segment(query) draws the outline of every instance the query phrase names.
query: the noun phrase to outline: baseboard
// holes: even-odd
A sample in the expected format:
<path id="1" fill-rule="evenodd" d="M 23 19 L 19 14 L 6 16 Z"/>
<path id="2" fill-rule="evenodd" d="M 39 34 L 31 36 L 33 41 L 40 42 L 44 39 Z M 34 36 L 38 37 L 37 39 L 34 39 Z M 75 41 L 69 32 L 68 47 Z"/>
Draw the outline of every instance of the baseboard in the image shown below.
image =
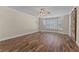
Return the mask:
<path id="1" fill-rule="evenodd" d="M 0 39 L 0 41 L 9 40 L 7 39 L 15 38 L 20 36 L 32 34 L 37 32 L 39 31 L 34 31 L 26 33 L 25 33 L 13 36 Z"/>
<path id="2" fill-rule="evenodd" d="M 67 35 L 69 34 L 63 32 L 51 31 L 43 30 L 39 30 L 42 32 L 53 32 L 62 34 Z"/>

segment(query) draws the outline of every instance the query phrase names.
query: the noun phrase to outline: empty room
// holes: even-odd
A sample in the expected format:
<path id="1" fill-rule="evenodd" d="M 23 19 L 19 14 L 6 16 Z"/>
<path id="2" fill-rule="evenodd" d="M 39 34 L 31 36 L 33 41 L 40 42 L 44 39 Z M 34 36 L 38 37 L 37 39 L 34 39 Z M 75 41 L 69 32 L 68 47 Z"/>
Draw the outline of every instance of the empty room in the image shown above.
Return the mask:
<path id="1" fill-rule="evenodd" d="M 77 6 L 78 7 L 72 6 L 4 6 L 0 6 L 0 52 L 78 52 L 79 50 L 79 19 L 78 21 L 79 17 L 78 17 L 79 15 L 79 7 Z"/>

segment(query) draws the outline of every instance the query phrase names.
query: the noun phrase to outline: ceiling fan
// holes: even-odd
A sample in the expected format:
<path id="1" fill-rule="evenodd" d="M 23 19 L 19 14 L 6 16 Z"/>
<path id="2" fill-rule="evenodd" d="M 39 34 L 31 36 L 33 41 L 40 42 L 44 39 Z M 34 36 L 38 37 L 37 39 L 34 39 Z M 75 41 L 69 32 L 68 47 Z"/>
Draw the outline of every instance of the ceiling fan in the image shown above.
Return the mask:
<path id="1" fill-rule="evenodd" d="M 49 9 L 43 8 L 41 8 L 40 11 L 40 16 L 47 16 L 47 15 L 51 13 L 47 10 Z"/>

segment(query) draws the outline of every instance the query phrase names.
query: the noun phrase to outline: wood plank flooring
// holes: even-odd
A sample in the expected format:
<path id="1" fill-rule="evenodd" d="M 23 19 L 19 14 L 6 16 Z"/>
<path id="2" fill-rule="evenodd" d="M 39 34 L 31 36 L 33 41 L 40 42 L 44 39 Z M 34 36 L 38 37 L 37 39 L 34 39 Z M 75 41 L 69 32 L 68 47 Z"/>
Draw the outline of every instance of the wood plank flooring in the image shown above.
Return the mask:
<path id="1" fill-rule="evenodd" d="M 56 33 L 42 32 L 39 32 L 35 33 L 28 35 L 23 36 L 11 39 L 3 41 L 0 42 L 0 51 L 3 52 L 75 52 L 79 51 L 79 49 L 75 42 L 76 41 L 74 41 L 69 37 L 66 35 L 64 35 Z"/>

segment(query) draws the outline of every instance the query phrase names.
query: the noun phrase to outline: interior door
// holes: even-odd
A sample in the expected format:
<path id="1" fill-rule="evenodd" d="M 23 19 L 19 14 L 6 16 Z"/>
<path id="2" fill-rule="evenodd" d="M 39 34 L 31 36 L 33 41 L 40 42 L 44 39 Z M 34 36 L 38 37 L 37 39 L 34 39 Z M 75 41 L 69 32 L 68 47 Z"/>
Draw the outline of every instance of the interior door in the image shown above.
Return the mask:
<path id="1" fill-rule="evenodd" d="M 77 24 L 76 26 L 77 22 L 77 11 L 75 7 L 71 14 L 71 36 L 74 41 L 76 41 L 76 30 Z"/>

